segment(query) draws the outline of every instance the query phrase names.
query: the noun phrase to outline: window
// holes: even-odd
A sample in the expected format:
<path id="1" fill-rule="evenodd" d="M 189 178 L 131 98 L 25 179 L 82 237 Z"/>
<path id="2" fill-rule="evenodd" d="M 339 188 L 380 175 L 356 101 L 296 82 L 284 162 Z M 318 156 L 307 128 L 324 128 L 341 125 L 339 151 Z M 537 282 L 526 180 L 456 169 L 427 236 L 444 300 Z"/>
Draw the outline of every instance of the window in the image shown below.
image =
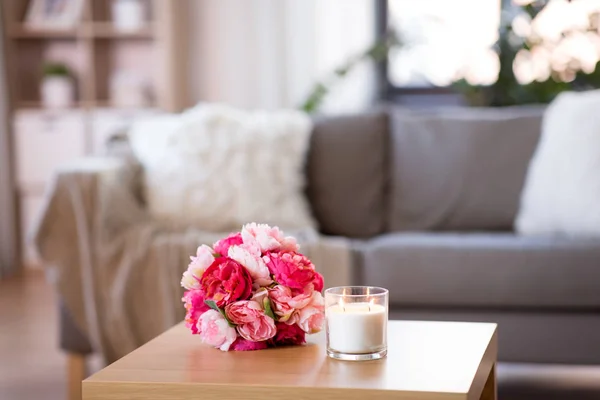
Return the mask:
<path id="1" fill-rule="evenodd" d="M 501 0 L 381 0 L 379 4 L 380 30 L 384 31 L 386 25 L 396 32 L 403 44 L 390 52 L 388 64 L 383 70 L 390 89 L 446 87 L 456 80 L 465 78 L 469 83 L 483 85 L 493 83 L 496 79 L 499 68 L 498 56 L 491 48 L 497 40 L 501 11 Z"/>

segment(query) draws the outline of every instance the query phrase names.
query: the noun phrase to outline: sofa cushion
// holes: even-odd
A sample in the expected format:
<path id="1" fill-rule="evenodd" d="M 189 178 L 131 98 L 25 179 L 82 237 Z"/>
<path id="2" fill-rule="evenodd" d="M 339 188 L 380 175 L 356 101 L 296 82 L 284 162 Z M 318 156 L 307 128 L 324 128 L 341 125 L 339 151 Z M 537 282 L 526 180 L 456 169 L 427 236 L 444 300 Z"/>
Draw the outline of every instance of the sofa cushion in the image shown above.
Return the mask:
<path id="1" fill-rule="evenodd" d="M 528 165 L 539 138 L 543 108 L 511 108 L 505 109 L 445 109 L 435 112 L 411 112 L 401 109 L 392 110 L 390 119 L 392 159 L 389 230 L 510 230 L 519 205 L 519 200 Z"/>
<path id="2" fill-rule="evenodd" d="M 135 121 L 128 133 L 133 153 L 144 167 L 144 188 L 149 214 L 167 228 L 176 230 L 191 227 L 211 232 L 232 232 L 251 220 L 291 229 L 315 228 L 316 224 L 309 211 L 309 205 L 304 192 L 306 177 L 303 170 L 307 155 L 313 123 L 304 113 L 291 110 L 265 111 L 247 111 L 224 105 L 200 104 L 178 115 L 162 115 Z"/>
<path id="3" fill-rule="evenodd" d="M 390 304 L 416 306 L 512 307 L 553 308 L 600 308 L 600 291 L 597 286 L 600 281 L 600 240 L 579 240 L 564 238 L 521 237 L 507 233 L 394 233 L 383 235 L 365 243 L 359 254 L 362 261 L 362 280 L 366 285 L 384 286 L 390 290 Z"/>
<path id="4" fill-rule="evenodd" d="M 599 177 L 600 161 L 600 117 L 597 113 L 600 108 L 600 90 L 581 92 L 563 92 L 549 106 L 545 115 L 540 143 L 530 164 L 521 201 L 521 207 L 515 224 L 518 232 L 524 235 L 559 235 L 600 237 L 600 181 Z"/>
<path id="5" fill-rule="evenodd" d="M 372 112 L 358 115 L 317 118 L 314 123 L 314 129 L 311 139 L 307 169 L 308 180 L 307 193 L 313 212 L 323 233 L 351 237 L 370 237 L 383 231 L 385 214 L 384 207 L 384 190 L 387 180 L 386 152 L 388 141 L 388 121 L 387 114 L 383 112 Z"/>

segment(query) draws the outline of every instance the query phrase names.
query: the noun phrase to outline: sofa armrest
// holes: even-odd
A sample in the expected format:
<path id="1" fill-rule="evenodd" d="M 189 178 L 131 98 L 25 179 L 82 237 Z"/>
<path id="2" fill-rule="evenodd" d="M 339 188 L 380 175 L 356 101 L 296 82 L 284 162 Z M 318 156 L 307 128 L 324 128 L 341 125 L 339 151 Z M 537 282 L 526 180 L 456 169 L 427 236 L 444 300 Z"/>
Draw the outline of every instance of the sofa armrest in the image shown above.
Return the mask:
<path id="1" fill-rule="evenodd" d="M 88 157 L 64 165 L 56 171 L 51 184 L 45 196 L 44 204 L 36 222 L 33 233 L 33 242 L 42 260 L 50 263 L 60 260 L 66 250 L 70 250 L 85 237 L 91 239 L 90 235 L 101 229 L 110 235 L 117 234 L 128 226 L 142 222 L 148 218 L 146 211 L 134 192 L 134 182 L 132 169 L 129 162 L 121 158 L 98 157 Z"/>
<path id="2" fill-rule="evenodd" d="M 70 314 L 62 299 L 59 299 L 59 338 L 60 348 L 66 352 L 83 355 L 87 355 L 93 353 L 94 350 L 91 345 L 87 337 L 82 333 Z"/>
<path id="3" fill-rule="evenodd" d="M 87 158 L 65 165 L 55 172 L 51 185 L 45 195 L 44 205 L 34 228 L 32 240 L 40 259 L 51 274 L 60 295 L 69 306 L 69 313 L 82 334 L 88 335 L 92 346 L 97 349 L 100 338 L 89 337 L 99 318 L 92 312 L 96 296 L 92 268 L 98 257 L 103 244 L 127 231 L 133 226 L 138 226 L 149 220 L 147 212 L 134 193 L 134 181 L 131 163 L 123 158 Z"/>

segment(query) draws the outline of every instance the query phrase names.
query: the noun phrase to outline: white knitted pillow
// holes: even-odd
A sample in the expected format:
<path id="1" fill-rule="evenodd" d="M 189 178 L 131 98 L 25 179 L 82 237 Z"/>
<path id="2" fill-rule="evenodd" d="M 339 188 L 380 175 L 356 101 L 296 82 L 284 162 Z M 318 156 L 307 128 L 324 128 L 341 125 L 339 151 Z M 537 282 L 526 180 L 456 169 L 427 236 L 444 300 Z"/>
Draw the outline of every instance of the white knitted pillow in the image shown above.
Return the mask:
<path id="1" fill-rule="evenodd" d="M 580 93 L 564 93 L 558 96 L 548 108 L 544 117 L 541 139 L 530 165 L 521 199 L 520 209 L 515 224 L 518 232 L 525 235 L 552 234 L 561 234 L 573 236 L 600 236 L 600 90 Z"/>
<path id="2" fill-rule="evenodd" d="M 146 197 L 149 209 L 155 218 L 171 226 L 194 226 L 208 231 L 223 232 L 239 229 L 242 224 L 255 221 L 290 229 L 312 227 L 316 225 L 310 214 L 308 203 L 304 196 L 304 166 L 312 127 L 311 118 L 297 111 L 259 112 L 248 112 L 221 105 L 200 105 L 180 115 L 165 116 L 144 120 L 134 124 L 129 135 L 133 151 L 144 167 Z"/>

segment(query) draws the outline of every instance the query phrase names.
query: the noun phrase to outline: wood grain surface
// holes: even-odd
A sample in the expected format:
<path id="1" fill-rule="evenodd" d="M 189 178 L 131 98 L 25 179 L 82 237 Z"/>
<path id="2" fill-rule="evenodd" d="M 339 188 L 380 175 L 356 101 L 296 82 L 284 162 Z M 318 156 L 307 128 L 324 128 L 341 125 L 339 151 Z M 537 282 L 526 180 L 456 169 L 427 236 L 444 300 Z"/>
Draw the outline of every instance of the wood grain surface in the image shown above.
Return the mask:
<path id="1" fill-rule="evenodd" d="M 308 345 L 251 352 L 222 352 L 203 344 L 181 324 L 176 326 L 83 382 L 83 400 L 96 400 L 237 399 L 260 399 L 270 396 L 291 396 L 295 399 L 430 399 L 434 400 L 451 399 L 495 399 L 494 367 L 497 353 L 496 324 L 440 322 L 390 321 L 388 328 L 388 356 L 383 360 L 363 362 L 338 361 L 326 357 L 324 332 L 309 337 Z"/>

